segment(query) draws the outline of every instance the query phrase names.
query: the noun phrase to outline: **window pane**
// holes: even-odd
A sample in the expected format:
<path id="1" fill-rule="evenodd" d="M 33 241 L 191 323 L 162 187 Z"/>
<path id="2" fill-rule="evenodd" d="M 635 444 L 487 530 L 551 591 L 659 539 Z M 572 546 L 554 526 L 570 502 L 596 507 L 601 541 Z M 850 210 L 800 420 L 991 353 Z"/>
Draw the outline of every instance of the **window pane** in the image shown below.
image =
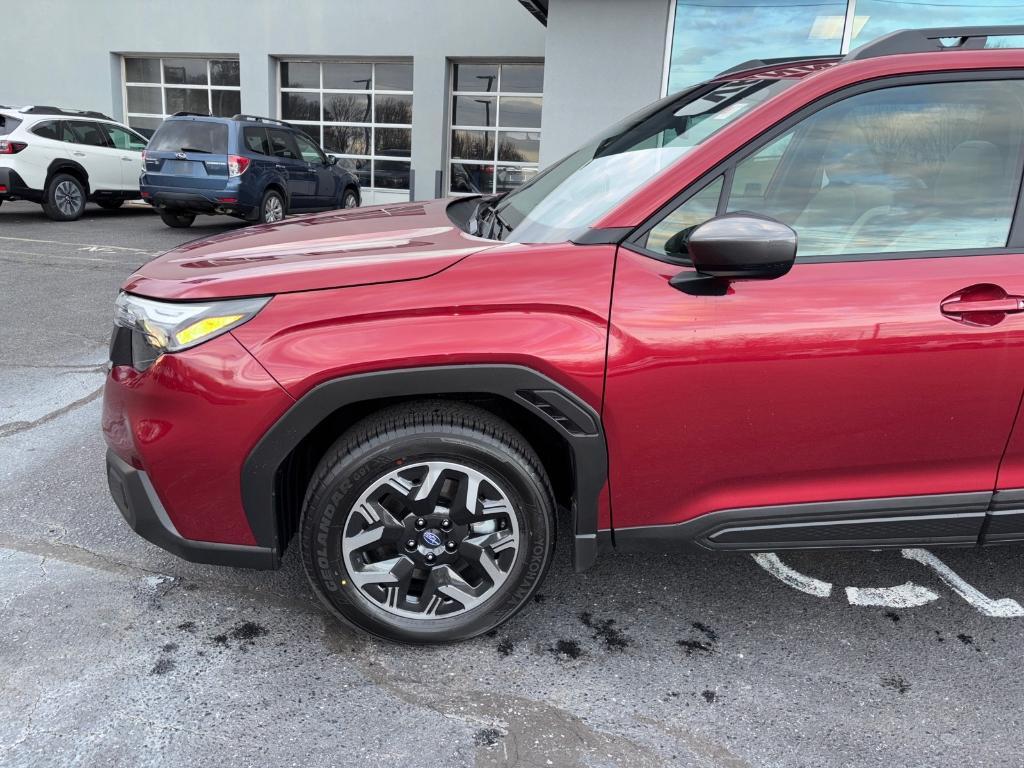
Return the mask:
<path id="1" fill-rule="evenodd" d="M 668 93 L 674 93 L 698 82 L 712 78 L 716 74 L 746 60 L 807 55 L 838 55 L 840 51 L 847 3 L 827 0 L 773 0 L 769 3 L 759 0 L 677 0 L 672 46 Z M 908 26 L 920 26 L 920 8 L 916 8 L 918 18 Z M 861 4 L 858 0 L 857 13 L 861 13 Z"/>
<path id="2" fill-rule="evenodd" d="M 261 127 L 245 127 L 243 130 L 243 135 L 245 147 L 250 151 L 258 154 L 267 155 L 271 154 L 268 140 L 265 128 Z"/>
<path id="3" fill-rule="evenodd" d="M 312 163 L 320 163 L 324 160 L 319 150 L 309 138 L 301 134 L 296 134 L 294 138 L 298 146 L 299 152 L 303 160 Z"/>
<path id="4" fill-rule="evenodd" d="M 234 86 L 240 86 L 240 65 L 238 60 L 215 60 L 210 63 L 211 85 Z"/>
<path id="5" fill-rule="evenodd" d="M 924 26 L 933 27 L 951 26 L 956 27 L 982 25 L 1007 25 L 1020 24 L 1022 19 L 1020 0 L 981 0 L 975 3 L 959 2 L 932 2 L 925 8 L 909 3 L 896 3 L 879 0 L 857 0 L 855 20 L 851 47 L 857 47 L 875 38 L 893 31 Z M 1024 47 L 1024 38 L 989 38 L 986 47 Z"/>
<path id="6" fill-rule="evenodd" d="M 453 125 L 476 126 L 494 126 L 497 112 L 496 107 L 496 99 L 492 97 L 456 96 L 453 100 L 453 114 L 452 121 Z"/>
<path id="7" fill-rule="evenodd" d="M 307 93 L 282 93 L 282 115 L 285 120 L 297 120 L 320 121 L 320 100 L 318 95 Z"/>
<path id="8" fill-rule="evenodd" d="M 374 87 L 377 90 L 413 91 L 413 68 L 412 64 L 382 63 L 377 65 L 375 74 L 376 80 Z"/>
<path id="9" fill-rule="evenodd" d="M 331 122 L 345 122 L 368 123 L 372 122 L 372 95 L 344 94 L 324 94 L 324 120 Z"/>
<path id="10" fill-rule="evenodd" d="M 375 132 L 375 152 L 377 156 L 400 157 L 410 157 L 411 151 L 411 129 L 397 128 L 377 128 Z"/>
<path id="11" fill-rule="evenodd" d="M 452 163 L 450 167 L 450 191 L 456 193 L 491 194 L 493 189 L 493 165 L 475 165 L 456 163 Z"/>
<path id="12" fill-rule="evenodd" d="M 530 162 L 535 163 L 539 162 L 539 154 L 540 134 L 536 132 L 498 132 L 498 160 L 512 162 Z"/>
<path id="13" fill-rule="evenodd" d="M 372 65 L 368 63 L 324 62 L 323 67 L 324 89 L 357 90 L 370 90 L 372 82 Z"/>
<path id="14" fill-rule="evenodd" d="M 524 184 L 539 172 L 535 169 L 520 167 L 506 167 L 498 166 L 496 173 L 496 181 L 495 192 L 506 192 Z"/>
<path id="15" fill-rule="evenodd" d="M 747 209 L 766 214 L 792 226 L 799 236 L 798 256 L 1000 247 L 1005 246 L 1019 186 L 1021 143 L 1019 126 L 1024 123 L 1024 81 L 928 84 L 890 88 L 855 96 L 819 111 L 794 130 L 784 161 L 785 176 L 777 175 L 760 199 L 731 195 L 729 210 Z M 744 161 L 738 169 L 759 163 L 775 146 L 775 142 Z"/>
<path id="16" fill-rule="evenodd" d="M 501 69 L 501 91 L 506 92 L 543 93 L 543 78 L 544 68 L 543 64 L 504 64 Z"/>
<path id="17" fill-rule="evenodd" d="M 498 90 L 498 66 L 485 64 L 456 64 L 454 73 L 453 90 L 458 91 L 489 92 Z"/>
<path id="18" fill-rule="evenodd" d="M 182 58 L 163 60 L 165 83 L 174 84 L 208 85 L 207 67 L 207 59 Z"/>
<path id="19" fill-rule="evenodd" d="M 452 159 L 479 160 L 494 160 L 494 133 L 489 131 L 452 130 L 451 155 Z"/>
<path id="20" fill-rule="evenodd" d="M 80 121 L 65 121 L 65 140 L 70 140 L 74 143 L 91 146 L 102 147 L 107 146 L 104 135 L 101 131 L 98 124 L 92 122 Z"/>
<path id="21" fill-rule="evenodd" d="M 159 59 L 151 58 L 125 58 L 125 82 L 153 83 L 160 84 L 160 63 Z"/>
<path id="22" fill-rule="evenodd" d="M 126 86 L 128 112 L 155 114 L 159 115 L 164 114 L 163 110 L 161 89 L 157 87 L 146 87 Z"/>
<path id="23" fill-rule="evenodd" d="M 338 154 L 369 155 L 370 135 L 370 128 L 324 126 L 324 146 L 327 151 Z"/>
<path id="24" fill-rule="evenodd" d="M 385 124 L 412 124 L 412 96 L 378 95 L 375 98 L 376 103 L 375 122 Z"/>
<path id="25" fill-rule="evenodd" d="M 319 63 L 297 62 L 281 62 L 281 85 L 285 88 L 309 88 L 316 89 L 320 88 L 320 67 Z"/>
<path id="26" fill-rule="evenodd" d="M 128 119 L 128 125 L 146 137 L 150 139 L 163 122 L 161 118 L 135 117 L 131 115 Z"/>
<path id="27" fill-rule="evenodd" d="M 168 88 L 165 90 L 167 110 L 169 114 L 183 111 L 204 114 L 209 113 L 209 92 L 205 89 L 188 89 Z"/>
<path id="28" fill-rule="evenodd" d="M 299 153 L 298 146 L 292 133 L 283 129 L 273 128 L 268 128 L 268 133 L 272 151 L 277 156 L 288 159 L 299 159 Z"/>
<path id="29" fill-rule="evenodd" d="M 106 124 L 101 124 L 101 126 L 116 149 L 139 151 L 146 148 L 146 143 L 142 141 L 136 136 L 117 126 Z"/>
<path id="30" fill-rule="evenodd" d="M 43 138 L 57 141 L 61 140 L 61 133 L 57 121 L 45 121 L 38 124 L 31 129 L 32 133 Z M 10 134 L 22 121 L 16 121 L 11 118 L 6 118 L 3 125 L 0 125 L 0 136 Z"/>
<path id="31" fill-rule="evenodd" d="M 376 160 L 374 164 L 374 178 L 372 186 L 378 188 L 401 189 L 405 190 L 409 188 L 410 174 L 410 164 L 406 162 Z"/>
<path id="32" fill-rule="evenodd" d="M 216 116 L 228 117 L 232 117 L 237 114 L 241 113 L 240 92 L 232 90 L 211 90 L 212 114 Z"/>
<path id="33" fill-rule="evenodd" d="M 502 97 L 500 101 L 500 124 L 505 127 L 541 128 L 542 98 Z"/>
<path id="34" fill-rule="evenodd" d="M 211 154 L 226 154 L 228 149 L 228 128 L 226 124 L 210 121 L 171 120 L 164 122 L 150 143 L 150 148 L 156 151 L 169 151 L 176 152 L 188 148 L 204 151 Z"/>
<path id="35" fill-rule="evenodd" d="M 701 224 L 715 216 L 723 184 L 723 177 L 718 177 L 669 214 L 649 232 L 644 245 L 650 250 L 677 258 L 686 258 L 685 236 L 688 230 Z"/>

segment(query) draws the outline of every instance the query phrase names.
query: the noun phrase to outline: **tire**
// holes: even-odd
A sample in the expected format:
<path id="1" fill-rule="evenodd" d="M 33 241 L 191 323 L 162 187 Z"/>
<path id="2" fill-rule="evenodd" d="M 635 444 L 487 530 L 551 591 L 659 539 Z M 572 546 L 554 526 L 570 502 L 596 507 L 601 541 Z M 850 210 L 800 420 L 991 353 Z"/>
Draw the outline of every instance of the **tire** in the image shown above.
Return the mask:
<path id="1" fill-rule="evenodd" d="M 160 211 L 160 217 L 167 226 L 174 228 L 187 228 L 191 226 L 196 218 L 195 214 L 185 213 L 175 213 L 167 211 Z"/>
<path id="2" fill-rule="evenodd" d="M 287 213 L 286 203 L 281 193 L 273 189 L 267 189 L 264 194 L 260 206 L 257 221 L 264 224 L 274 223 L 283 220 Z"/>
<path id="3" fill-rule="evenodd" d="M 308 487 L 300 525 L 300 544 L 305 572 L 321 600 L 343 621 L 381 638 L 411 644 L 438 643 L 469 639 L 488 631 L 517 613 L 540 585 L 552 557 L 555 534 L 554 504 L 550 483 L 536 453 L 509 424 L 475 405 L 438 401 L 398 405 L 370 416 L 342 435 L 321 460 Z M 471 515 L 461 502 L 475 486 L 478 493 Z"/>
<path id="4" fill-rule="evenodd" d="M 116 210 L 120 208 L 124 205 L 125 200 L 101 200 L 96 203 L 102 208 L 106 210 Z"/>
<path id="5" fill-rule="evenodd" d="M 359 206 L 359 197 L 356 191 L 351 188 L 347 188 L 343 194 L 341 202 L 340 208 L 345 209 L 355 208 Z"/>
<path id="6" fill-rule="evenodd" d="M 86 189 L 80 180 L 72 175 L 59 173 L 52 177 L 44 193 L 43 209 L 48 218 L 55 221 L 74 221 L 81 217 L 84 211 L 86 203 Z"/>

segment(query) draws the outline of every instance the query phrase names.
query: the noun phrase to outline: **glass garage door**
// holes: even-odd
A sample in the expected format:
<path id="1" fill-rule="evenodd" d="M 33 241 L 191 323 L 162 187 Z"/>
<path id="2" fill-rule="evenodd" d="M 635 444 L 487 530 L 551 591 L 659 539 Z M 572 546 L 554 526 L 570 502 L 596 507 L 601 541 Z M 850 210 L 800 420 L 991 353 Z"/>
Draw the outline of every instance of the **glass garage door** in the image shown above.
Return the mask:
<path id="1" fill-rule="evenodd" d="M 165 116 L 182 111 L 209 113 L 217 116 L 230 117 L 241 112 L 239 60 L 226 58 L 214 59 L 190 57 L 171 57 L 123 57 L 124 107 L 128 125 L 148 137 L 152 136 Z"/>
<path id="2" fill-rule="evenodd" d="M 280 61 L 280 81 L 279 104 L 281 118 L 304 129 L 359 177 L 364 205 L 406 201 L 410 198 L 413 89 L 413 64 L 408 62 L 379 61 Z"/>

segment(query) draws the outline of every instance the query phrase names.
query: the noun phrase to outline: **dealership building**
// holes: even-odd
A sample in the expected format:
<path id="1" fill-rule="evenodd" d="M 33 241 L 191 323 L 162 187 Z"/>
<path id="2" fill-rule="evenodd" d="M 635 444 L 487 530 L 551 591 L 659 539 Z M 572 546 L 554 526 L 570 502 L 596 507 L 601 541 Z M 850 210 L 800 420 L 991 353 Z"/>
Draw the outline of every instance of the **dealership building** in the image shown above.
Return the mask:
<path id="1" fill-rule="evenodd" d="M 150 134 L 167 114 L 181 111 L 263 115 L 299 124 L 360 174 L 366 204 L 452 194 L 500 191 L 522 182 L 608 125 L 645 104 L 750 59 L 843 53 L 881 34 L 908 27 L 1023 23 L 1020 0 L 765 0 L 304 0 L 287 4 L 276 0 L 103 0 L 34 0 L 5 10 L 5 48 L 0 103 L 49 105 L 101 111 Z"/>

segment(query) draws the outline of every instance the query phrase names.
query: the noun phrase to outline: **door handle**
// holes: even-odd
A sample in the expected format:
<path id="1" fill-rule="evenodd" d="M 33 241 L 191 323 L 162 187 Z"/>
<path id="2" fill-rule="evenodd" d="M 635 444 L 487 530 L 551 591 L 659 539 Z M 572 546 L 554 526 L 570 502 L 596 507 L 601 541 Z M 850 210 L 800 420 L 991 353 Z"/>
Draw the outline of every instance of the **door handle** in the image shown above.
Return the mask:
<path id="1" fill-rule="evenodd" d="M 1024 297 L 1008 296 L 1004 298 L 970 300 L 972 299 L 956 299 L 945 301 L 941 304 L 941 309 L 944 314 L 953 315 L 960 315 L 974 313 L 1014 313 L 1024 311 Z"/>
<path id="2" fill-rule="evenodd" d="M 75 156 L 80 157 L 85 157 L 86 153 L 78 151 L 74 151 L 71 153 Z"/>
<path id="3" fill-rule="evenodd" d="M 135 162 L 135 158 L 127 157 L 121 157 L 122 161 L 132 163 L 130 162 Z"/>

